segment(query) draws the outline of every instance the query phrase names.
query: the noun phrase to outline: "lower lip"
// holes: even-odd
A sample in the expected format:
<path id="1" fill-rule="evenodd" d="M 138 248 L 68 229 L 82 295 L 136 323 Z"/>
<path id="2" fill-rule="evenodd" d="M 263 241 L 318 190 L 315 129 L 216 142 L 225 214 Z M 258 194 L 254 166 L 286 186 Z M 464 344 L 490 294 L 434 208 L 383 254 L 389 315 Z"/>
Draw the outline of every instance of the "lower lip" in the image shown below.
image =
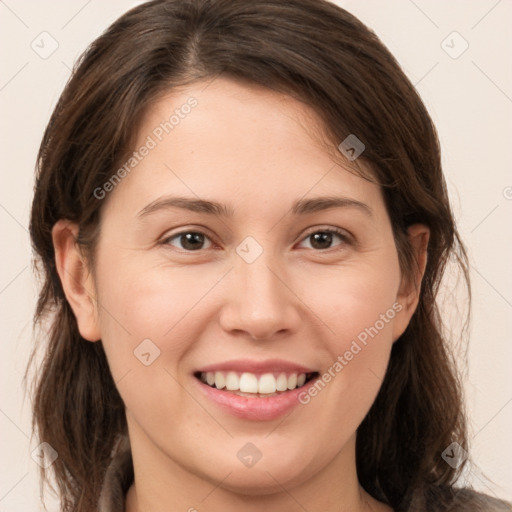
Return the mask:
<path id="1" fill-rule="evenodd" d="M 223 410 L 239 418 L 255 421 L 261 421 L 277 419 L 301 404 L 299 400 L 299 395 L 305 392 L 308 388 L 316 379 L 312 379 L 305 385 L 299 388 L 294 389 L 281 394 L 268 397 L 251 397 L 241 396 L 227 391 L 214 388 L 194 378 L 198 384 L 201 390 L 206 396 L 217 404 Z"/>

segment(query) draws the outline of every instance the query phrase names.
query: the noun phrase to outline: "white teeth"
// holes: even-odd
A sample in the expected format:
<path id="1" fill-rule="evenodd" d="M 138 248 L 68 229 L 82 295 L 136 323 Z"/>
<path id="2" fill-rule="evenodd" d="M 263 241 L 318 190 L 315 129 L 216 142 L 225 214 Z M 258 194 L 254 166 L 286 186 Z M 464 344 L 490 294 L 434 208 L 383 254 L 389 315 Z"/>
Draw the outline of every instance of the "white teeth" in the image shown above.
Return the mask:
<path id="1" fill-rule="evenodd" d="M 254 393 L 258 393 L 258 381 L 257 377 L 253 374 L 249 373 L 243 373 L 240 378 L 239 385 L 239 390 L 243 392 Z"/>
<path id="2" fill-rule="evenodd" d="M 215 372 L 200 373 L 200 380 L 217 389 L 226 389 L 230 391 L 239 391 L 243 393 L 264 394 L 269 395 L 294 389 L 303 386 L 306 381 L 306 374 L 302 373 L 298 374 L 294 373 L 287 375 L 283 372 L 276 377 L 277 374 L 269 373 L 258 375 L 248 372 L 244 372 L 240 374 L 232 371 L 228 372 L 217 371 Z"/>
<path id="3" fill-rule="evenodd" d="M 226 385 L 225 377 L 223 373 L 221 372 L 215 372 L 215 387 L 218 389 L 223 389 Z"/>
<path id="4" fill-rule="evenodd" d="M 261 376 L 258 383 L 258 392 L 262 394 L 276 393 L 276 380 L 273 374 L 269 373 Z"/>
<path id="5" fill-rule="evenodd" d="M 287 382 L 288 380 L 285 374 L 283 373 L 281 373 L 277 379 L 276 386 L 277 391 L 286 391 L 287 389 Z"/>
<path id="6" fill-rule="evenodd" d="M 234 390 L 239 390 L 239 386 L 240 380 L 237 374 L 233 372 L 228 372 L 227 376 L 226 377 L 226 389 L 229 390 L 236 391 Z"/>
<path id="7" fill-rule="evenodd" d="M 289 390 L 291 390 L 296 388 L 297 386 L 297 374 L 292 374 L 288 377 L 287 386 Z"/>

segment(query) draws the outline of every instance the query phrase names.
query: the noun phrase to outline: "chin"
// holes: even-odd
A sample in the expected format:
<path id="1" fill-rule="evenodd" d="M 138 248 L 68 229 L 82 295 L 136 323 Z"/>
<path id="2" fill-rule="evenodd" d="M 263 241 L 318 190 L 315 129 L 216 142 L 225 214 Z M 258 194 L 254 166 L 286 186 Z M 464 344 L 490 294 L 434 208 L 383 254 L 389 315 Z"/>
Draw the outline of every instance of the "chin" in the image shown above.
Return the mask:
<path id="1" fill-rule="evenodd" d="M 208 466 L 208 474 L 204 476 L 216 485 L 222 480 L 222 488 L 236 494 L 252 496 L 270 495 L 283 491 L 283 486 L 287 489 L 292 488 L 305 482 L 321 470 L 322 465 L 320 461 L 307 460 L 299 450 L 295 456 L 287 451 L 286 447 L 282 446 L 271 450 L 267 448 L 268 455 L 262 454 L 261 458 L 251 466 L 246 466 L 238 460 L 233 461 L 232 457 L 224 458 L 224 462 Z M 213 466 L 215 469 L 215 473 L 210 472 Z"/>
<path id="2" fill-rule="evenodd" d="M 267 466 L 258 468 L 235 468 L 232 472 L 222 483 L 222 488 L 236 494 L 250 496 L 264 496 L 282 492 L 283 488 L 291 488 L 307 480 L 308 476 L 302 473 L 303 468 L 281 467 Z M 215 475 L 216 484 L 220 475 Z"/>

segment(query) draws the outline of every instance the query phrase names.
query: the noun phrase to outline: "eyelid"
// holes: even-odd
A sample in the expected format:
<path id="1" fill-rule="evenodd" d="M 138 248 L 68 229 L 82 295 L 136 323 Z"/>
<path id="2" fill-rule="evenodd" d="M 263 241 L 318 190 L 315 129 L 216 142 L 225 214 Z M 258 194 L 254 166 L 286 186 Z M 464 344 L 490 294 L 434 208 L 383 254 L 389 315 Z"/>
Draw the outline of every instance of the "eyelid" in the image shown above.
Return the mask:
<path id="1" fill-rule="evenodd" d="M 332 232 L 338 234 L 343 237 L 347 238 L 352 238 L 352 235 L 345 229 L 334 226 L 324 225 L 326 226 L 314 226 L 311 228 L 309 228 L 303 236 L 304 238 L 314 233 L 321 232 Z"/>

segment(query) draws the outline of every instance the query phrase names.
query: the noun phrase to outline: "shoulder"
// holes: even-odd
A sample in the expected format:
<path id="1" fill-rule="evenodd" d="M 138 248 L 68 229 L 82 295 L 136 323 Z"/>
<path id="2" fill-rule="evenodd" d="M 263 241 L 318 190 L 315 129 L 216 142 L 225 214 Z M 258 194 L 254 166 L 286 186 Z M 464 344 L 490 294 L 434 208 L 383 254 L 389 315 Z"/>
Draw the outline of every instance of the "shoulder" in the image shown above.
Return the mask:
<path id="1" fill-rule="evenodd" d="M 442 508 L 442 512 L 512 512 L 512 504 L 508 502 L 489 495 L 478 492 L 468 488 L 461 488 L 457 489 L 454 489 L 453 498 L 449 507 Z"/>
<path id="2" fill-rule="evenodd" d="M 413 495 L 408 504 L 403 504 L 396 509 L 396 512 L 512 512 L 512 504 L 499 498 L 478 492 L 466 487 L 462 488 L 458 488 L 450 486 L 444 487 L 439 487 L 433 486 Z"/>
<path id="3" fill-rule="evenodd" d="M 512 512 L 512 503 L 502 500 L 492 496 L 481 493 L 468 489 L 461 489 L 457 494 L 457 500 L 466 508 L 455 508 L 454 512 L 470 510 L 477 512 Z"/>

